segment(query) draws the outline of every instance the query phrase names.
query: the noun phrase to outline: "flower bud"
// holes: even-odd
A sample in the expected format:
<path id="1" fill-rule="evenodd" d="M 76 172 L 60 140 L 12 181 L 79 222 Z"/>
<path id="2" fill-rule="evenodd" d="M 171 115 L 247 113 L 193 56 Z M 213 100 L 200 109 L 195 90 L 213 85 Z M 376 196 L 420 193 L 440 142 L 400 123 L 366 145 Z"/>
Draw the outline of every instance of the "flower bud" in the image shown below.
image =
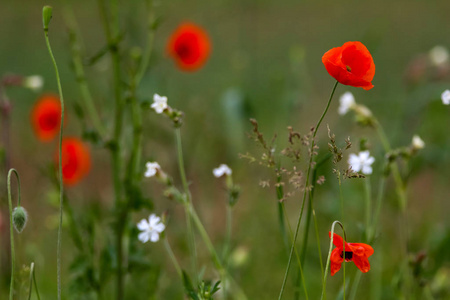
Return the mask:
<path id="1" fill-rule="evenodd" d="M 414 135 L 412 141 L 412 146 L 414 150 L 419 150 L 424 148 L 425 147 L 425 143 L 418 135 Z"/>
<path id="2" fill-rule="evenodd" d="M 27 222 L 27 213 L 25 209 L 23 207 L 19 206 L 15 208 L 12 214 L 13 224 L 18 233 L 21 233 L 25 227 Z"/>
<path id="3" fill-rule="evenodd" d="M 52 17 L 52 7 L 47 5 L 43 7 L 43 13 L 42 11 L 43 21 L 43 26 L 44 30 L 48 30 L 48 26 Z"/>
<path id="4" fill-rule="evenodd" d="M 42 76 L 38 75 L 32 75 L 34 76 L 29 76 L 25 78 L 24 77 L 23 85 L 24 87 L 32 90 L 37 92 L 38 91 L 43 87 L 44 80 L 43 80 Z"/>

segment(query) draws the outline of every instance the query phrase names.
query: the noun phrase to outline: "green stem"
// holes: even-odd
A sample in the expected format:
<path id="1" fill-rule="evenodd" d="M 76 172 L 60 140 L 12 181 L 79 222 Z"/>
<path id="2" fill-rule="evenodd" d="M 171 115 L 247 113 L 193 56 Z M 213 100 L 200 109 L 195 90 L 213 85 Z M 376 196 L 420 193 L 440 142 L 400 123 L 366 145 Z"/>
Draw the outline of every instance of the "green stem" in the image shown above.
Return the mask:
<path id="1" fill-rule="evenodd" d="M 344 242 L 345 240 L 346 242 L 346 237 L 344 228 L 341 222 L 337 221 L 334 221 L 331 228 L 331 235 L 329 248 L 327 260 L 323 282 L 321 298 L 323 300 L 326 294 L 326 281 L 328 273 L 330 263 L 330 259 L 333 246 L 334 233 L 335 231 L 334 229 L 336 224 L 339 224 L 344 233 Z M 344 276 L 344 300 L 345 298 L 345 274 Z M 345 254 L 345 242 L 343 244 L 343 251 Z M 344 267 L 345 268 L 345 264 L 344 263 Z M 345 272 L 345 270 L 344 268 L 344 272 Z"/>
<path id="2" fill-rule="evenodd" d="M 15 254 L 14 241 L 13 222 L 13 218 L 12 216 L 13 212 L 12 208 L 11 185 L 11 176 L 13 172 L 16 175 L 18 187 L 18 206 L 20 206 L 21 193 L 20 190 L 20 178 L 18 172 L 14 169 L 13 168 L 9 170 L 7 179 L 8 199 L 9 210 L 10 220 L 10 233 L 11 255 L 11 274 L 10 287 L 9 300 L 13 300 L 14 288 L 15 266 Z"/>
<path id="3" fill-rule="evenodd" d="M 362 273 L 361 272 L 357 272 L 355 275 L 355 280 L 354 278 L 353 285 L 351 290 L 350 299 L 348 300 L 354 300 L 356 296 L 357 292 L 361 277 L 362 277 Z"/>
<path id="4" fill-rule="evenodd" d="M 282 285 L 278 299 L 281 300 L 285 287 L 289 271 L 296 242 L 298 235 L 299 230 L 304 208 L 306 197 L 309 187 L 309 179 L 312 166 L 313 155 L 315 143 L 314 140 L 321 123 L 325 116 L 328 110 L 330 105 L 337 86 L 339 82 L 336 81 L 331 93 L 325 109 L 320 118 L 316 126 L 311 140 L 310 157 L 306 178 L 305 189 L 302 201 L 302 204 L 297 223 L 293 241 L 284 277 Z"/>
<path id="5" fill-rule="evenodd" d="M 34 262 L 32 262 L 30 268 L 29 286 L 29 289 L 28 300 L 32 299 L 31 298 L 33 284 L 33 280 L 34 282 L 35 288 L 38 300 L 40 300 L 40 296 L 38 290 L 36 281 L 34 265 Z"/>
<path id="6" fill-rule="evenodd" d="M 58 228 L 57 251 L 57 290 L 58 300 L 62 299 L 61 298 L 62 285 L 61 284 L 61 258 L 62 232 L 63 210 L 63 202 L 64 188 L 63 184 L 62 163 L 62 144 L 64 121 L 64 102 L 63 95 L 59 73 L 58 67 L 51 48 L 48 35 L 48 27 L 44 27 L 44 32 L 47 48 L 51 58 L 55 71 L 61 106 L 61 110 L 59 140 L 59 185 L 60 193 L 59 222 Z"/>
<path id="7" fill-rule="evenodd" d="M 122 184 L 120 175 L 122 170 L 121 159 L 121 141 L 123 122 L 124 105 L 122 97 L 122 84 L 121 79 L 119 47 L 118 44 L 119 40 L 118 1 L 111 1 L 111 21 L 109 20 L 105 0 L 98 0 L 99 8 L 105 33 L 107 39 L 113 67 L 115 106 L 114 123 L 113 136 L 110 147 L 112 159 L 112 170 L 114 186 L 116 217 L 116 247 L 117 253 L 116 257 L 117 269 L 117 293 L 116 300 L 122 300 L 124 296 L 123 257 L 123 233 L 127 215 L 127 209 L 122 200 Z"/>
<path id="8" fill-rule="evenodd" d="M 135 79 L 136 85 L 138 85 L 142 79 L 148 67 L 153 47 L 154 41 L 155 32 L 154 23 L 154 18 L 153 0 L 147 0 L 147 8 L 148 20 L 147 27 L 148 25 L 147 36 L 147 42 L 146 49 L 143 56 L 137 73 Z"/>
<path id="9" fill-rule="evenodd" d="M 282 179 L 281 175 L 278 175 L 277 178 L 276 192 L 278 201 L 278 221 L 280 229 L 286 249 L 286 250 L 289 255 L 289 247 L 290 247 L 288 239 L 286 232 L 285 223 L 284 207 L 283 202 L 284 194 L 283 185 L 280 184 L 282 180 Z"/>
<path id="10" fill-rule="evenodd" d="M 187 226 L 188 236 L 188 240 L 191 257 L 192 269 L 194 273 L 195 282 L 197 283 L 198 279 L 197 258 L 197 253 L 196 246 L 195 237 L 192 224 L 193 221 L 191 212 L 189 211 L 192 204 L 191 195 L 189 190 L 189 186 L 187 180 L 184 164 L 182 145 L 181 138 L 181 132 L 180 128 L 176 128 L 176 137 L 178 160 L 180 176 L 182 183 L 184 191 L 185 197 L 185 210 Z"/>
<path id="11" fill-rule="evenodd" d="M 406 209 L 407 200 L 406 195 L 405 186 L 401 177 L 399 169 L 397 163 L 392 163 L 391 166 L 392 175 L 393 175 L 396 186 L 396 190 L 399 198 L 399 202 L 402 212 Z M 391 147 L 387 137 L 381 125 L 378 120 L 374 118 L 374 125 L 378 135 L 383 145 L 385 152 L 388 153 L 391 151 Z"/>
<path id="12" fill-rule="evenodd" d="M 106 130 L 101 121 L 96 108 L 94 104 L 93 98 L 88 85 L 85 74 L 80 51 L 80 47 L 76 31 L 74 28 L 69 28 L 69 33 L 71 45 L 72 59 L 76 80 L 78 83 L 82 99 L 84 103 L 85 108 L 91 120 L 94 127 L 99 133 L 101 136 L 105 136 Z"/>
<path id="13" fill-rule="evenodd" d="M 297 250 L 297 247 L 295 247 L 295 252 L 298 265 L 302 282 L 303 287 L 306 299 L 308 299 L 308 296 L 307 289 L 303 272 L 302 263 Z M 284 202 L 282 202 L 283 211 L 285 216 L 286 216 L 286 222 L 288 226 L 290 240 L 292 244 L 293 241 L 293 235 L 289 220 L 287 218 L 286 208 L 285 207 Z"/>
<path id="14" fill-rule="evenodd" d="M 183 277 L 181 268 L 177 260 L 169 243 L 167 238 L 168 237 L 164 238 L 164 245 L 167 252 L 175 268 L 177 273 L 180 277 L 182 279 Z"/>
<path id="15" fill-rule="evenodd" d="M 365 203 L 366 227 L 366 238 L 368 242 L 370 238 L 370 231 L 371 217 L 372 213 L 371 212 L 372 208 L 371 191 L 371 186 L 370 177 L 368 177 L 364 179 L 365 189 Z"/>
<path id="16" fill-rule="evenodd" d="M 222 278 L 222 280 L 226 280 L 230 282 L 234 287 L 230 290 L 233 292 L 235 299 L 242 300 L 246 300 L 247 298 L 242 290 L 238 284 L 236 283 L 223 266 L 219 257 L 205 229 L 191 203 L 184 204 L 188 207 L 188 211 L 196 227 L 212 258 L 215 266 Z"/>
<path id="17" fill-rule="evenodd" d="M 385 179 L 384 175 L 380 180 L 378 194 L 376 208 L 375 214 L 372 223 L 372 227 L 370 237 L 369 235 L 368 239 L 370 245 L 372 243 L 375 236 L 375 231 L 378 225 L 380 213 L 381 213 L 382 202 L 384 194 Z"/>

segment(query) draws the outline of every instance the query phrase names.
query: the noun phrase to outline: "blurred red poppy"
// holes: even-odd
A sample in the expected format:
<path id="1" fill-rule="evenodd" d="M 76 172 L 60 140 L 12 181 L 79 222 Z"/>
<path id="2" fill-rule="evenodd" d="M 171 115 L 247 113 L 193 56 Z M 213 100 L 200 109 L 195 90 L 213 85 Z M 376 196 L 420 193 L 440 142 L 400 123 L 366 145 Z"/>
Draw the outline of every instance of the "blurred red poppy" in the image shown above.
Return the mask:
<path id="1" fill-rule="evenodd" d="M 370 265 L 368 259 L 374 252 L 373 248 L 369 245 L 362 243 L 349 243 L 345 242 L 345 254 L 344 251 L 344 242 L 342 238 L 338 235 L 334 233 L 333 239 L 333 243 L 336 247 L 332 252 L 330 258 L 330 270 L 332 276 L 340 270 L 342 262 L 344 262 L 344 257 L 346 262 L 353 261 L 358 268 L 364 273 L 368 272 L 370 269 Z M 331 232 L 328 233 L 331 239 Z"/>
<path id="2" fill-rule="evenodd" d="M 63 139 L 62 144 L 62 168 L 63 180 L 66 185 L 73 185 L 77 183 L 82 179 L 88 174 L 90 170 L 91 164 L 90 152 L 87 146 L 79 139 L 75 137 L 68 137 Z M 56 159 L 56 163 L 58 164 L 59 156 L 57 151 Z"/>
<path id="3" fill-rule="evenodd" d="M 373 88 L 373 86 L 371 82 L 375 73 L 375 65 L 371 54 L 363 44 L 359 42 L 346 42 L 343 46 L 334 48 L 325 53 L 322 58 L 322 61 L 328 73 L 340 83 L 346 85 L 357 87 L 361 87 L 366 90 Z"/>
<path id="4" fill-rule="evenodd" d="M 39 140 L 43 142 L 48 142 L 52 140 L 58 133 L 60 128 L 61 112 L 61 107 L 60 102 L 58 96 L 51 94 L 44 94 L 38 99 L 33 108 L 31 115 L 31 122 L 35 133 Z"/>
<path id="5" fill-rule="evenodd" d="M 192 23 L 183 23 L 174 32 L 169 39 L 167 46 L 167 52 L 176 62 L 179 68 L 185 71 L 195 71 L 204 65 L 209 56 L 211 48 L 210 40 L 204 29 Z"/>

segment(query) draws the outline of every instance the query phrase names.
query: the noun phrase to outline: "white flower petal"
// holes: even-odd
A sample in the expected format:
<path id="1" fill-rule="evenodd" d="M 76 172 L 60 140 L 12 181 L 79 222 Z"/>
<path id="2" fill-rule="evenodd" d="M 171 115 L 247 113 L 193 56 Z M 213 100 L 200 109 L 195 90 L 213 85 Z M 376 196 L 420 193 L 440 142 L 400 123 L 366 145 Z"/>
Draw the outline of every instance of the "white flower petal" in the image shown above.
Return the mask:
<path id="1" fill-rule="evenodd" d="M 232 174 L 232 170 L 225 164 L 221 164 L 218 168 L 213 169 L 213 175 L 218 178 L 224 175 L 225 174 L 230 175 Z"/>
<path id="2" fill-rule="evenodd" d="M 137 225 L 138 229 L 142 231 L 147 230 L 149 226 L 149 224 L 146 219 L 142 219 Z"/>
<path id="3" fill-rule="evenodd" d="M 146 243 L 149 239 L 149 233 L 147 232 L 143 232 L 138 235 L 138 239 L 143 243 Z"/>
<path id="4" fill-rule="evenodd" d="M 151 227 L 153 227 L 160 222 L 161 218 L 160 220 L 160 217 L 156 216 L 155 214 L 151 214 L 149 218 L 149 223 Z"/>
<path id="5" fill-rule="evenodd" d="M 444 105 L 450 105 L 450 90 L 446 89 L 448 90 L 446 90 L 441 94 L 441 98 Z"/>
<path id="6" fill-rule="evenodd" d="M 372 167 L 368 165 L 364 165 L 362 169 L 362 173 L 368 175 L 372 174 Z"/>
<path id="7" fill-rule="evenodd" d="M 365 160 L 365 164 L 368 165 L 370 165 L 374 163 L 375 159 L 374 157 L 369 157 L 369 158 Z"/>
<path id="8" fill-rule="evenodd" d="M 344 115 L 348 112 L 351 107 L 355 105 L 355 103 L 356 103 L 353 95 L 351 92 L 347 92 L 342 95 L 341 96 L 339 100 L 340 104 L 338 111 L 338 112 L 340 115 Z"/>
<path id="9" fill-rule="evenodd" d="M 361 151 L 359 154 L 359 159 L 362 161 L 364 161 L 368 159 L 370 154 L 370 152 L 366 150 L 367 151 Z"/>
<path id="10" fill-rule="evenodd" d="M 153 242 L 157 242 L 159 239 L 159 233 L 155 231 L 154 230 L 151 234 L 150 240 Z"/>
<path id="11" fill-rule="evenodd" d="M 425 142 L 419 137 L 421 136 L 415 135 L 414 135 L 412 140 L 412 144 L 413 148 L 418 149 L 423 149 L 425 146 Z"/>
<path id="12" fill-rule="evenodd" d="M 164 231 L 165 229 L 165 225 L 162 223 L 160 223 L 155 225 L 154 224 L 153 229 L 156 231 L 160 233 Z"/>

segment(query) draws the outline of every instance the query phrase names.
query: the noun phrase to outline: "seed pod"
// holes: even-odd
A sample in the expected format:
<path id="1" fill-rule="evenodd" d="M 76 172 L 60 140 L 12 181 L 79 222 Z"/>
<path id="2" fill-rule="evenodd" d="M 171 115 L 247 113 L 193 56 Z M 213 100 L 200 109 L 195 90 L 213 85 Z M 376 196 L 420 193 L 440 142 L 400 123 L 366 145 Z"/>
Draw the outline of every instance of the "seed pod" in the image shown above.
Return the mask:
<path id="1" fill-rule="evenodd" d="M 25 209 L 23 207 L 19 206 L 15 208 L 12 214 L 13 224 L 18 233 L 21 233 L 25 227 L 27 222 L 27 213 Z"/>

